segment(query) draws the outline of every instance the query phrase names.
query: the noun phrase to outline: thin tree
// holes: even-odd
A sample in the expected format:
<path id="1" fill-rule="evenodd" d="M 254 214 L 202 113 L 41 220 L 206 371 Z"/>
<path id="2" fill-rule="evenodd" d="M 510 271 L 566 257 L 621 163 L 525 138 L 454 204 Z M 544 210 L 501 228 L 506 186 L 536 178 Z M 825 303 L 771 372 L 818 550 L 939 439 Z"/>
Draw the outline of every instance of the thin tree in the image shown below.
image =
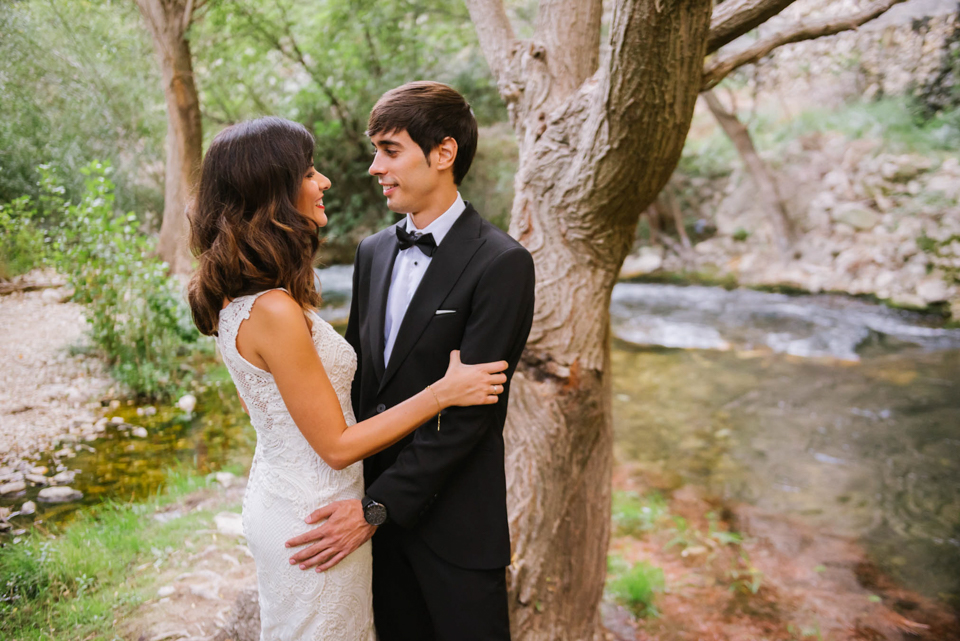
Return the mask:
<path id="1" fill-rule="evenodd" d="M 614 0 L 608 35 L 601 47 L 602 0 L 541 0 L 532 39 L 516 39 L 502 0 L 466 0 L 484 53 L 508 109 L 520 148 L 510 232 L 533 253 L 538 272 L 537 303 L 533 330 L 515 379 L 506 433 L 511 529 L 515 554 L 509 572 L 513 637 L 525 641 L 593 640 L 602 638 L 598 612 L 604 582 L 609 534 L 612 451 L 609 302 L 619 269 L 630 249 L 640 214 L 654 201 L 677 165 L 698 95 L 737 68 L 756 61 L 783 44 L 853 29 L 903 0 L 881 0 L 851 17 L 791 25 L 741 51 L 728 54 L 717 50 L 783 11 L 793 0 L 727 0 L 713 9 L 713 0 Z"/>
<path id="2" fill-rule="evenodd" d="M 193 193 L 198 176 L 202 153 L 202 129 L 200 103 L 192 66 L 192 58 L 187 32 L 198 11 L 207 0 L 135 0 L 153 41 L 155 52 L 160 65 L 167 112 L 167 123 L 164 209 L 157 252 L 169 265 L 172 273 L 185 274 L 191 270 L 191 260 L 188 248 L 186 208 Z"/>

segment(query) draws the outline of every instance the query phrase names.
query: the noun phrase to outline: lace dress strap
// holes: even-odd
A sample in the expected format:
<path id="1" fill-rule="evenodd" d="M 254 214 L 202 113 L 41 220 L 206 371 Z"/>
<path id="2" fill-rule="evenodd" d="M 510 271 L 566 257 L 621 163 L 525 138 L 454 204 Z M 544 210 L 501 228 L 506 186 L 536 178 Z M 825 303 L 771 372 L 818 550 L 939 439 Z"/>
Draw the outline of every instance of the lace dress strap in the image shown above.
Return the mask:
<path id="1" fill-rule="evenodd" d="M 241 323 L 249 318 L 253 306 L 257 299 L 268 292 L 278 290 L 287 292 L 283 287 L 261 291 L 251 295 L 241 296 L 234 299 L 220 311 L 217 342 L 223 356 L 230 364 L 246 371 L 260 375 L 271 376 L 268 372 L 257 367 L 247 361 L 239 352 L 236 345 L 236 341 Z"/>

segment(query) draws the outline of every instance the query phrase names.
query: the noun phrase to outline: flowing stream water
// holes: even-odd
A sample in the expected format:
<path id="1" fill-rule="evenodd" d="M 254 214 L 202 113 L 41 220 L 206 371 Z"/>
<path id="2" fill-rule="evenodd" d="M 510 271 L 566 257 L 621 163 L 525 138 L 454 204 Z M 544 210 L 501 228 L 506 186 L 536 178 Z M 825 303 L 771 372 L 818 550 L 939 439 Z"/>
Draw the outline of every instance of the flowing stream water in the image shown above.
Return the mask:
<path id="1" fill-rule="evenodd" d="M 908 587 L 960 606 L 960 330 L 943 329 L 933 317 L 894 310 L 860 300 L 830 295 L 796 296 L 710 287 L 620 283 L 612 297 L 614 421 L 618 459 L 635 462 L 673 487 L 696 482 L 723 499 L 753 503 L 770 512 L 792 515 L 824 530 L 860 539 L 877 565 Z M 128 429 L 110 427 L 103 439 L 77 445 L 78 455 L 59 464 L 79 472 L 72 486 L 84 492 L 83 506 L 109 499 L 127 500 L 154 492 L 163 482 L 163 469 L 175 463 L 208 472 L 252 453 L 253 434 L 226 381 L 213 382 L 200 398 L 195 416 L 167 409 L 148 419 L 125 406 L 111 413 L 148 428 L 148 438 L 135 438 Z M 339 266 L 318 271 L 324 294 L 323 316 L 332 323 L 345 322 L 352 280 L 352 267 Z M 30 520 L 63 521 L 79 504 L 39 505 L 38 515 L 13 519 L 20 528 Z M 0 505 L 14 506 L 29 498 L 34 491 Z"/>

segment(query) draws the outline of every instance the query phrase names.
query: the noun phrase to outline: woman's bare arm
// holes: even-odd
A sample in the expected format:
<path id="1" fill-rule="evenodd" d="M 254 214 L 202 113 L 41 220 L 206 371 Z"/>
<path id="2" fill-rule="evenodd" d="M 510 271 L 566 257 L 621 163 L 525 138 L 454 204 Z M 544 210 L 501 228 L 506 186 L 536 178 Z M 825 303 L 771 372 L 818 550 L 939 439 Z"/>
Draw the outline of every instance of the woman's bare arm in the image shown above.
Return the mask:
<path id="1" fill-rule="evenodd" d="M 496 404 L 498 396 L 492 391 L 495 385 L 500 392 L 507 377 L 501 372 L 508 366 L 506 362 L 467 366 L 460 365 L 458 355 L 452 357 L 450 373 L 431 387 L 433 391 L 425 390 L 380 414 L 353 426 L 347 426 L 336 394 L 317 353 L 302 309 L 288 294 L 279 290 L 262 295 L 256 302 L 249 318 L 241 324 L 237 339 L 237 348 L 245 359 L 272 374 L 282 397 L 294 421 L 313 449 L 334 469 L 342 469 L 395 443 L 445 408 L 454 405 Z"/>

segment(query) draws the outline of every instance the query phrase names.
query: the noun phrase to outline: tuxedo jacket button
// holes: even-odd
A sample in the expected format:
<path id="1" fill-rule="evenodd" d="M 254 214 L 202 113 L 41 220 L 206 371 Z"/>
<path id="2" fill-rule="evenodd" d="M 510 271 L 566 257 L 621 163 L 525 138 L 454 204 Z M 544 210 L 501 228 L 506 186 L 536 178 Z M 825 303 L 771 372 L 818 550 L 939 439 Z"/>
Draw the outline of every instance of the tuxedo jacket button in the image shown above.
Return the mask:
<path id="1" fill-rule="evenodd" d="M 381 413 L 385 411 L 386 410 L 386 406 L 382 403 L 377 405 L 376 409 L 377 413 Z"/>

